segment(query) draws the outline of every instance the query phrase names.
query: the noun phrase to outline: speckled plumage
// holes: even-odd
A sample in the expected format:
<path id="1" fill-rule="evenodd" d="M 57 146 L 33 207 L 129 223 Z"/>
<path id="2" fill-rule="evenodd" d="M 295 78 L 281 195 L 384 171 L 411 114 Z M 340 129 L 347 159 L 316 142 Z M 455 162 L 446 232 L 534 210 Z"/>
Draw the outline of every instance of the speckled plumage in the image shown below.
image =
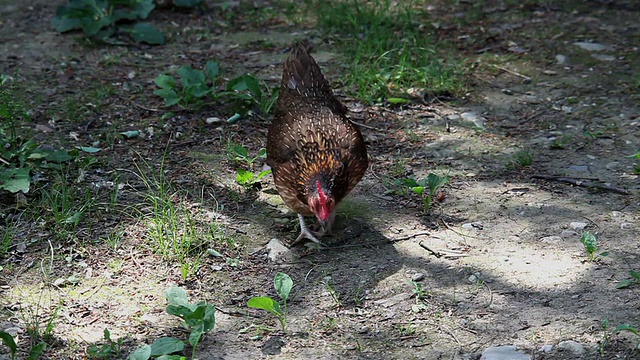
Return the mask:
<path id="1" fill-rule="evenodd" d="M 320 181 L 327 196 L 332 195 L 337 203 L 345 197 L 362 178 L 368 166 L 366 146 L 359 130 L 345 117 L 346 109 L 335 96 L 317 64 L 302 45 L 296 45 L 285 62 L 278 101 L 276 103 L 274 120 L 269 128 L 267 142 L 267 162 L 272 169 L 275 184 L 285 203 L 298 214 L 309 216 L 313 214 L 307 201 L 309 193 L 315 191 L 316 180 Z"/>

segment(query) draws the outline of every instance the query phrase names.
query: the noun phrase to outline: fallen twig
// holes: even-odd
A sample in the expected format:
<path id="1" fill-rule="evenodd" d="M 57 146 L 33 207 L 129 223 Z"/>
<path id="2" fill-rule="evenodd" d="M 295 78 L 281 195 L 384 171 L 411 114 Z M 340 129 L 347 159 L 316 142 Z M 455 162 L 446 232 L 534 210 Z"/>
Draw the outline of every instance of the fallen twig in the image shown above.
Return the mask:
<path id="1" fill-rule="evenodd" d="M 559 176 L 543 175 L 534 175 L 530 178 L 539 179 L 544 179 L 544 180 L 561 182 L 583 187 L 591 188 L 613 192 L 620 193 L 620 194 L 629 195 L 629 192 L 623 189 L 617 188 L 611 185 L 602 182 L 596 179 L 592 179 L 588 180 L 577 178 Z"/>
<path id="2" fill-rule="evenodd" d="M 393 238 L 389 239 L 389 242 L 397 242 L 409 239 L 420 236 L 427 236 L 431 234 L 428 232 L 418 232 L 420 233 L 416 233 L 404 236 L 397 238 Z"/>
<path id="3" fill-rule="evenodd" d="M 368 125 L 358 122 L 351 120 L 351 122 L 361 127 L 362 127 L 380 132 L 389 132 L 386 130 L 378 128 Z"/>
<path id="4" fill-rule="evenodd" d="M 439 258 L 442 257 L 449 259 L 451 259 L 468 256 L 468 254 L 461 252 L 463 251 L 455 250 L 449 250 L 445 251 L 439 250 L 435 250 L 431 248 L 423 242 L 421 241 L 420 240 L 419 244 L 421 247 L 428 251 L 433 255 Z"/>

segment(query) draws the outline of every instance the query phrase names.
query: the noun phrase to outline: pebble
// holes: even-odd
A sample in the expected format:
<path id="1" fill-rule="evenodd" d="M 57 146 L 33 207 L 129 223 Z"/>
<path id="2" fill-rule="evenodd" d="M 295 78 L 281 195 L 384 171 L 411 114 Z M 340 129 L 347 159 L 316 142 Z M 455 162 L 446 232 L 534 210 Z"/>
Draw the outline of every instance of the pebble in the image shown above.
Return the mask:
<path id="1" fill-rule="evenodd" d="M 531 356 L 517 350 L 516 346 L 512 345 L 507 345 L 505 346 L 500 346 L 490 347 L 484 350 L 479 360 L 531 360 Z"/>
<path id="2" fill-rule="evenodd" d="M 571 222 L 569 226 L 570 226 L 573 230 L 578 231 L 582 230 L 586 228 L 588 224 L 584 222 Z"/>
<path id="3" fill-rule="evenodd" d="M 562 241 L 562 238 L 559 236 L 548 236 L 540 239 L 541 242 L 544 243 L 553 244 L 557 244 Z"/>
<path id="4" fill-rule="evenodd" d="M 472 230 L 476 229 L 481 230 L 483 229 L 483 225 L 482 222 L 474 222 L 470 223 L 466 223 L 460 226 L 464 229 L 467 230 Z"/>
<path id="5" fill-rule="evenodd" d="M 425 277 L 426 276 L 422 273 L 415 273 L 411 278 L 412 281 L 417 282 L 422 281 Z"/>
<path id="6" fill-rule="evenodd" d="M 583 42 L 574 42 L 573 45 L 577 46 L 584 50 L 591 51 L 601 51 L 606 50 L 609 48 L 605 45 L 597 43 Z"/>
<path id="7" fill-rule="evenodd" d="M 557 64 L 561 65 L 566 63 L 567 57 L 564 55 L 559 54 L 555 56 L 555 61 L 556 59 Z"/>
<path id="8" fill-rule="evenodd" d="M 283 255 L 291 251 L 278 239 L 273 237 L 266 246 L 268 257 L 271 261 L 275 261 Z"/>
<path id="9" fill-rule="evenodd" d="M 477 114 L 472 112 L 465 112 L 461 114 L 460 113 L 461 118 L 466 121 L 473 123 L 477 128 L 484 130 L 485 128 L 485 119 Z"/>
<path id="10" fill-rule="evenodd" d="M 549 344 L 542 346 L 539 350 L 539 352 L 549 353 L 550 352 L 553 350 L 553 345 Z"/>
<path id="11" fill-rule="evenodd" d="M 205 118 L 205 123 L 210 125 L 213 124 L 222 123 L 222 119 L 221 119 L 217 117 L 210 117 L 206 119 Z"/>
<path id="12" fill-rule="evenodd" d="M 358 333 L 363 334 L 369 332 L 369 327 L 365 326 L 360 327 L 357 331 Z"/>
<path id="13" fill-rule="evenodd" d="M 478 278 L 476 275 L 471 275 L 468 277 L 468 281 L 473 284 L 475 284 L 477 282 Z"/>
<path id="14" fill-rule="evenodd" d="M 615 61 L 616 59 L 616 57 L 612 55 L 602 54 L 593 54 L 590 56 L 598 60 L 605 61 Z"/>
<path id="15" fill-rule="evenodd" d="M 575 341 L 571 340 L 566 340 L 568 341 L 563 341 L 558 344 L 557 347 L 560 350 L 567 351 L 572 353 L 577 356 L 580 356 L 586 354 L 586 350 L 585 349 L 582 345 Z"/>
<path id="16" fill-rule="evenodd" d="M 572 237 L 578 234 L 574 231 L 572 230 L 563 230 L 560 236 L 563 238 Z"/>

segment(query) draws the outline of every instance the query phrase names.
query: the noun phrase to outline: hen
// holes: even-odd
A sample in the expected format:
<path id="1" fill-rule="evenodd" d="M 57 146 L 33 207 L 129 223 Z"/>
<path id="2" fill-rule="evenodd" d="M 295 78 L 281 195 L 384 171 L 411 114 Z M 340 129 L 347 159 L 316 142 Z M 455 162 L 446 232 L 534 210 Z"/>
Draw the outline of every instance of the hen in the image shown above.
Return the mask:
<path id="1" fill-rule="evenodd" d="M 279 96 L 275 109 L 274 119 L 268 130 L 267 145 L 267 163 L 271 168 L 277 190 L 285 203 L 298 214 L 300 225 L 300 234 L 292 245 L 306 238 L 320 244 L 318 238 L 330 232 L 335 218 L 335 207 L 354 187 L 362 178 L 368 166 L 367 150 L 362 136 L 358 128 L 345 116 L 347 109 L 334 95 L 315 60 L 309 55 L 304 45 L 298 44 L 292 50 L 289 56 L 285 61 Z M 317 218 L 321 227 L 320 231 L 311 231 L 307 226 L 303 216 L 313 216 Z"/>

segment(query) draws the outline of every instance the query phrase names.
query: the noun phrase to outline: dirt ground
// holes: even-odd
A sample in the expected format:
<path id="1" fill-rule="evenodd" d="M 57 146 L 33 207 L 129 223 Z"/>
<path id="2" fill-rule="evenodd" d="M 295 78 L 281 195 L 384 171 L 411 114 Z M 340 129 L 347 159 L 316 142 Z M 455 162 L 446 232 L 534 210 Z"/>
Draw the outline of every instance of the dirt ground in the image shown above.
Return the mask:
<path id="1" fill-rule="evenodd" d="M 338 210 L 337 236 L 326 239 L 329 249 L 293 248 L 275 262 L 269 259 L 265 245 L 273 238 L 286 241 L 296 237 L 296 219 L 278 200 L 270 175 L 253 194 L 234 183 L 236 166 L 225 152 L 229 139 L 255 153 L 265 145 L 267 119 L 254 118 L 232 123 L 208 124 L 204 119 L 224 116 L 217 107 L 163 118 L 162 99 L 153 95 L 155 77 L 170 67 L 218 59 L 230 74 L 250 73 L 277 85 L 286 47 L 299 38 L 313 40 L 318 60 L 333 81 L 341 54 L 311 26 L 294 26 L 282 20 L 247 20 L 242 15 L 230 26 L 222 26 L 217 11 L 173 12 L 169 9 L 155 10 L 150 20 L 169 34 L 166 46 L 89 46 L 79 34 L 56 34 L 49 24 L 58 2 L 30 2 L 0 1 L 0 73 L 11 75 L 31 104 L 29 130 L 41 143 L 86 146 L 115 133 L 137 129 L 144 135 L 136 139 L 117 138 L 97 156 L 101 165 L 83 179 L 94 184 L 118 176 L 123 187 L 118 200 L 122 210 L 102 215 L 78 231 L 82 242 L 51 242 L 52 232 L 44 223 L 23 224 L 3 262 L 1 290 L 4 308 L 0 315 L 4 328 L 17 328 L 21 347 L 27 346 L 25 318 L 37 303 L 43 318 L 57 309 L 47 359 L 83 359 L 87 345 L 101 340 L 104 327 L 123 340 L 123 358 L 138 345 L 164 336 L 187 337 L 178 320 L 165 313 L 164 290 L 174 283 L 189 291 L 190 298 L 216 304 L 216 327 L 198 347 L 197 359 L 476 359 L 490 346 L 513 345 L 533 359 L 640 359 L 639 338 L 626 331 L 604 338 L 619 323 L 640 327 L 640 286 L 615 289 L 631 270 L 640 271 L 640 182 L 629 157 L 640 148 L 640 5 L 634 1 L 570 1 L 571 5 L 545 0 L 509 6 L 507 1 L 435 2 L 429 7 L 438 37 L 455 45 L 457 58 L 469 59 L 469 94 L 449 102 L 429 98 L 402 106 L 370 106 L 341 95 L 367 140 L 372 165 L 361 183 Z M 183 282 L 176 264 L 165 261 L 143 241 L 145 223 L 131 214 L 146 211 L 139 193 L 143 183 L 135 173 L 144 162 L 156 172 L 161 168 L 196 214 L 217 223 L 230 242 L 222 250 L 227 258 L 205 257 L 196 275 Z M 279 329 L 278 321 L 245 305 L 250 296 L 274 295 L 273 278 L 278 271 L 290 274 L 295 284 L 290 303 L 287 334 L 265 328 Z M 394 193 L 389 180 L 408 176 L 425 177 L 431 171 L 451 176 L 442 199 L 426 217 L 416 196 Z M 590 262 L 579 239 L 583 230 L 592 232 L 609 255 Z M 557 176 L 606 184 L 618 192 L 538 178 L 534 175 Z M 16 212 L 13 197 L 4 193 L 2 219 Z M 116 249 L 103 241 L 116 228 L 124 231 Z M 50 281 L 74 275 L 82 279 L 77 284 L 55 287 Z M 45 276 L 41 264 L 53 255 L 53 272 Z M 581 42 L 605 45 L 599 52 L 581 47 Z M 499 66 L 489 60 L 495 54 L 509 55 Z M 424 296 L 416 298 L 412 278 L 423 287 Z M 264 49 L 255 43 L 266 38 L 273 45 Z M 82 105 L 60 114 L 66 103 Z M 523 155 L 531 155 L 531 165 L 524 164 Z M 279 6 L 265 2 L 257 7 Z"/>

